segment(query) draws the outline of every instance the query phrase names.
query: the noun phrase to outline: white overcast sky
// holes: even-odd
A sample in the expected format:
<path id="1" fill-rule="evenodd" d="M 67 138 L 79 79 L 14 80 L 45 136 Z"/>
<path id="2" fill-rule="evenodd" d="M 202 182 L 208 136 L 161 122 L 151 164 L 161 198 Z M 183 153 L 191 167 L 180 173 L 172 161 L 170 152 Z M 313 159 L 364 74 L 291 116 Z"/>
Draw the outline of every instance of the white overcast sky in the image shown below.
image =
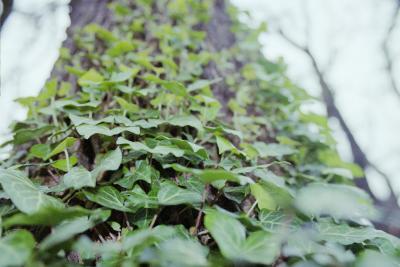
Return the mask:
<path id="1" fill-rule="evenodd" d="M 273 32 L 278 24 L 294 39 L 301 43 L 305 41 L 305 11 L 309 16 L 311 47 L 319 62 L 324 66 L 332 53 L 337 55 L 327 78 L 334 88 L 337 104 L 361 145 L 372 161 L 389 173 L 396 188 L 400 190 L 400 172 L 398 171 L 400 160 L 400 101 L 394 97 L 388 86 L 388 81 L 383 70 L 384 64 L 380 48 L 381 42 L 394 6 L 394 0 L 277 0 L 231 0 L 235 4 L 244 10 L 249 10 L 253 17 L 252 23 L 267 21 L 270 26 L 269 32 L 263 35 L 260 40 L 263 45 L 263 53 L 270 59 L 281 57 L 288 63 L 290 77 L 308 90 L 312 95 L 319 96 L 319 90 L 308 59 Z M 50 0 L 15 0 L 17 10 L 22 11 L 11 15 L 6 23 L 1 36 L 1 51 L 0 142 L 5 140 L 9 131 L 7 127 L 12 120 L 24 118 L 26 112 L 11 101 L 18 97 L 37 94 L 47 78 L 58 55 L 58 48 L 65 37 L 65 30 L 69 22 L 67 7 L 61 5 L 38 19 L 28 19 L 21 12 L 42 11 Z M 391 44 L 395 62 L 400 60 L 400 46 L 395 44 L 400 42 L 400 21 Z M 340 131 L 335 130 L 335 135 L 339 143 L 338 147 L 343 157 L 349 159 L 349 149 Z M 368 176 L 378 194 L 384 194 L 384 189 L 378 175 L 371 172 Z M 311 108 L 320 113 L 324 112 L 322 106 L 317 104 Z M 398 81 L 400 84 L 400 63 L 396 67 Z M 331 128 L 336 129 L 335 122 Z M 67 1 L 61 0 L 59 4 Z"/>

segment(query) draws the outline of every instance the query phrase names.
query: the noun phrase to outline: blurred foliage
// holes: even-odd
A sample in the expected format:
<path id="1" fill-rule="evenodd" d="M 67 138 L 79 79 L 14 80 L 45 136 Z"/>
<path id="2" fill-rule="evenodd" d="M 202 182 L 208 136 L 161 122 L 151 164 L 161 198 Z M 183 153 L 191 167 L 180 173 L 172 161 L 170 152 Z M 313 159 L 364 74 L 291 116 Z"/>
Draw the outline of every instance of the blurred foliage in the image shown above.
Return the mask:
<path id="1" fill-rule="evenodd" d="M 342 161 L 338 155 L 325 117 L 300 111 L 301 106 L 313 98 L 286 77 L 284 63 L 268 61 L 261 55 L 257 37 L 266 28 L 252 29 L 238 22 L 239 11 L 229 7 L 236 43 L 230 48 L 218 52 L 210 51 L 205 32 L 199 29 L 209 22 L 213 1 L 178 0 L 164 1 L 137 0 L 136 4 L 120 0 L 109 4 L 114 13 L 112 27 L 107 29 L 91 24 L 80 30 L 74 37 L 78 50 L 73 54 L 66 48 L 62 48 L 56 69 L 66 72 L 77 81 L 72 83 L 57 77 L 49 81 L 37 97 L 22 98 L 17 101 L 29 109 L 28 120 L 13 123 L 13 153 L 0 169 L 1 196 L 0 213 L 0 266 L 65 266 L 69 265 L 102 266 L 221 266 L 242 265 L 307 266 L 377 266 L 371 260 L 390 266 L 398 266 L 400 243 L 397 238 L 373 228 L 366 219 L 375 219 L 377 214 L 368 195 L 353 185 L 353 178 L 363 175 L 358 167 Z M 224 103 L 219 102 L 212 89 L 217 85 L 234 92 L 235 97 Z M 209 81 L 203 73 L 214 63 L 221 77 Z M 229 111 L 223 111 L 223 105 L 228 105 Z"/>

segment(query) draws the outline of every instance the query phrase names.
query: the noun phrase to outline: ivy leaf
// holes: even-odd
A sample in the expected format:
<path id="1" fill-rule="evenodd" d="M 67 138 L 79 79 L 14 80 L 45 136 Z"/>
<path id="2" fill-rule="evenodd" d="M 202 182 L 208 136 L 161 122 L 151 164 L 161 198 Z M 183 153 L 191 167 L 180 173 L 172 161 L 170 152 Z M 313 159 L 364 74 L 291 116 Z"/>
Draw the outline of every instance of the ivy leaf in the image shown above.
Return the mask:
<path id="1" fill-rule="evenodd" d="M 79 206 L 71 207 L 64 207 L 46 206 L 33 213 L 29 214 L 24 214 L 20 213 L 16 214 L 11 217 L 6 219 L 3 224 L 4 227 L 8 227 L 16 225 L 43 225 L 47 226 L 56 225 L 66 220 L 70 220 L 75 218 L 89 215 L 93 213 L 93 211 L 85 209 Z"/>
<path id="2" fill-rule="evenodd" d="M 98 212 L 88 217 L 82 217 L 78 218 L 68 221 L 62 223 L 53 229 L 52 233 L 45 238 L 39 245 L 40 250 L 44 251 L 54 246 L 64 242 L 75 236 L 77 234 L 84 232 L 97 224 L 102 222 L 106 220 L 111 214 L 111 212 L 107 210 L 98 210 Z"/>
<path id="3" fill-rule="evenodd" d="M 130 189 L 132 188 L 135 183 L 136 182 L 140 180 L 147 182 L 149 184 L 151 184 L 151 182 L 153 175 L 156 171 L 152 169 L 151 164 L 150 166 L 146 160 L 140 160 L 135 162 L 136 167 L 135 168 L 134 173 L 129 172 L 121 179 L 115 182 L 115 184 L 117 184 L 125 188 Z"/>
<path id="4" fill-rule="evenodd" d="M 65 107 L 72 107 L 76 108 L 89 109 L 91 110 L 97 108 L 100 104 L 102 102 L 98 101 L 93 101 L 81 103 L 77 101 L 66 99 L 68 100 L 58 100 L 54 102 L 54 107 L 58 109 L 61 109 Z"/>
<path id="5" fill-rule="evenodd" d="M 221 169 L 204 169 L 206 170 L 202 170 L 198 173 L 198 177 L 205 183 L 211 183 L 224 180 L 238 183 L 242 185 L 254 182 L 249 178 L 245 176 L 239 175 L 237 175 L 231 172 Z"/>
<path id="6" fill-rule="evenodd" d="M 65 159 L 61 159 L 57 160 L 50 165 L 55 168 L 63 171 L 66 172 L 68 171 L 68 162 L 70 168 L 74 166 L 78 163 L 78 160 L 76 156 L 72 156 L 69 158 L 69 162 Z"/>
<path id="7" fill-rule="evenodd" d="M 138 106 L 135 104 L 131 103 L 120 97 L 115 97 L 116 100 L 123 110 L 134 113 L 137 113 L 139 110 L 139 106 Z"/>
<path id="8" fill-rule="evenodd" d="M 106 171 L 111 171 L 118 170 L 122 162 L 122 153 L 119 147 L 118 147 L 114 150 L 112 150 L 106 153 L 100 160 L 96 165 L 96 166 L 91 172 L 92 175 L 94 180 L 96 180 L 98 176 L 102 173 Z"/>
<path id="9" fill-rule="evenodd" d="M 163 182 L 160 189 L 158 193 L 158 202 L 162 205 L 169 205 L 190 204 L 194 204 L 201 203 L 202 201 L 202 195 L 197 192 L 191 191 L 187 189 L 183 189 L 177 186 L 170 182 Z"/>
<path id="10" fill-rule="evenodd" d="M 17 230 L 7 234 L 7 235 L 0 239 L 0 266 L 24 266 L 27 262 L 35 246 L 35 240 L 31 233 L 26 230 Z"/>
<path id="11" fill-rule="evenodd" d="M 281 230 L 282 229 L 288 229 L 294 231 L 299 229 L 303 222 L 299 219 L 297 217 L 291 216 L 282 211 L 275 211 L 261 210 L 258 214 L 258 220 L 254 220 L 255 224 L 262 227 L 266 231 L 273 233 Z"/>
<path id="12" fill-rule="evenodd" d="M 178 238 L 173 238 L 160 243 L 154 251 L 154 254 L 150 254 L 152 257 L 143 257 L 144 261 L 153 265 L 162 265 L 164 264 L 170 266 L 209 266 L 207 259 L 208 249 L 202 246 L 197 242 L 193 240 Z"/>
<path id="13" fill-rule="evenodd" d="M 140 134 L 140 128 L 132 126 L 133 127 L 116 127 L 112 129 L 110 129 L 102 125 L 89 125 L 83 124 L 85 125 L 80 125 L 76 127 L 76 129 L 80 135 L 82 135 L 85 139 L 89 139 L 92 135 L 97 134 L 109 136 L 112 136 L 117 135 L 125 131 L 130 132 L 136 135 Z"/>
<path id="14" fill-rule="evenodd" d="M 262 186 L 256 183 L 250 185 L 251 191 L 253 196 L 256 198 L 259 209 L 275 210 L 277 206 L 274 199 L 273 198 L 266 190 L 264 190 Z"/>
<path id="15" fill-rule="evenodd" d="M 165 138 L 164 136 L 164 139 L 168 140 L 179 148 L 185 150 L 185 155 L 193 155 L 193 154 L 203 159 L 208 159 L 208 154 L 207 152 L 203 147 L 188 141 L 176 138 Z"/>
<path id="16" fill-rule="evenodd" d="M 209 169 L 199 170 L 201 169 L 188 168 L 178 164 L 174 163 L 175 164 L 166 164 L 165 163 L 164 168 L 166 168 L 170 167 L 177 171 L 194 174 L 198 177 L 199 177 L 202 182 L 206 183 L 210 183 L 222 180 L 230 181 L 240 183 L 246 183 L 251 182 L 246 179 L 241 178 L 240 176 L 234 173 L 221 169 Z"/>
<path id="17" fill-rule="evenodd" d="M 261 157 L 265 158 L 268 157 L 273 157 L 282 158 L 283 156 L 295 154 L 297 151 L 290 146 L 286 145 L 271 143 L 272 144 L 268 144 L 261 142 L 255 142 L 253 146 L 255 147 Z"/>
<path id="18" fill-rule="evenodd" d="M 166 89 L 170 91 L 176 95 L 181 96 L 185 96 L 188 94 L 186 89 L 181 83 L 174 81 L 161 81 L 162 86 Z"/>
<path id="19" fill-rule="evenodd" d="M 242 252 L 242 245 L 245 241 L 246 237 L 246 231 L 243 225 L 237 220 L 228 215 L 222 213 L 214 210 L 206 214 L 204 221 L 204 225 L 211 234 L 215 241 L 216 241 L 221 252 L 226 258 L 234 260 L 239 260 Z"/>
<path id="20" fill-rule="evenodd" d="M 398 266 L 398 258 L 390 257 L 373 250 L 368 249 L 360 253 L 354 266 L 357 267 L 373 267 L 377 266 L 394 267 Z"/>
<path id="21" fill-rule="evenodd" d="M 131 209 L 146 208 L 144 209 L 157 208 L 158 206 L 158 201 L 157 197 L 153 191 L 149 192 L 149 194 L 146 194 L 140 186 L 135 186 L 132 190 L 124 192 L 124 194 L 127 198 L 127 201 L 126 206 L 133 208 Z"/>
<path id="22" fill-rule="evenodd" d="M 104 79 L 105 78 L 94 69 L 90 69 L 90 70 L 83 74 L 78 80 L 78 84 L 81 86 L 86 86 L 96 84 L 102 82 Z"/>
<path id="23" fill-rule="evenodd" d="M 216 138 L 219 154 L 222 154 L 227 151 L 237 151 L 237 149 L 231 142 L 226 139 L 222 137 L 217 135 Z"/>
<path id="24" fill-rule="evenodd" d="M 65 139 L 56 146 L 45 158 L 45 161 L 53 156 L 58 154 L 62 152 L 66 149 L 72 146 L 76 143 L 77 139 L 73 137 L 68 137 Z"/>
<path id="25" fill-rule="evenodd" d="M 54 126 L 47 125 L 45 126 L 33 129 L 21 129 L 15 132 L 13 138 L 13 140 L 14 144 L 18 145 L 23 144 L 31 140 L 38 138 L 47 133 L 54 128 L 52 127 Z"/>
<path id="26" fill-rule="evenodd" d="M 175 116 L 171 118 L 168 119 L 168 123 L 172 125 L 181 127 L 190 126 L 200 131 L 204 130 L 203 129 L 202 122 L 201 124 L 200 120 L 195 117 L 191 115 L 182 115 L 178 116 Z"/>
<path id="27" fill-rule="evenodd" d="M 259 181 L 259 184 L 266 193 L 273 199 L 275 204 L 280 207 L 285 208 L 289 206 L 290 206 L 293 201 L 293 198 L 291 194 L 283 184 L 283 186 L 279 186 L 274 183 L 267 181 Z"/>
<path id="28" fill-rule="evenodd" d="M 246 240 L 246 232 L 244 226 L 236 219 L 228 215 L 218 211 L 213 210 L 213 211 L 207 213 L 205 217 L 205 226 L 210 232 L 215 241 L 216 241 L 221 252 L 225 257 L 235 262 L 244 262 L 242 261 L 258 264 L 263 264 L 268 265 L 273 263 L 279 255 L 280 251 L 280 242 L 267 232 L 260 231 L 251 233 Z"/>
<path id="29" fill-rule="evenodd" d="M 135 47 L 132 43 L 132 42 L 127 41 L 123 40 L 125 41 L 120 41 L 114 44 L 113 47 L 110 48 L 105 52 L 109 55 L 113 57 L 117 57 L 125 53 L 132 51 Z"/>
<path id="30" fill-rule="evenodd" d="M 126 139 L 120 136 L 117 140 L 117 144 L 120 145 L 125 145 L 123 144 L 129 145 L 132 150 L 137 151 L 144 151 L 153 154 L 159 154 L 163 156 L 170 154 L 174 155 L 176 157 L 182 157 L 184 154 L 184 150 L 178 148 L 174 146 L 160 145 L 155 146 L 157 147 L 151 148 L 144 144 L 139 142 L 133 142 Z"/>
<path id="31" fill-rule="evenodd" d="M 322 240 L 330 242 L 336 242 L 343 245 L 349 245 L 355 243 L 362 243 L 367 240 L 371 240 L 377 238 L 384 238 L 397 243 L 397 245 L 400 245 L 400 241 L 396 238 L 389 235 L 382 231 L 377 230 L 371 227 L 352 227 L 344 223 L 340 224 L 336 224 L 326 219 L 322 220 L 319 220 L 315 225 L 318 232 L 318 237 Z"/>
<path id="32" fill-rule="evenodd" d="M 30 149 L 29 153 L 30 155 L 41 159 L 44 160 L 46 157 L 51 151 L 50 145 L 46 144 L 34 144 Z"/>
<path id="33" fill-rule="evenodd" d="M 28 178 L 21 172 L 13 170 L 8 170 L 0 169 L 0 182 L 4 190 L 9 196 L 14 205 L 20 210 L 25 213 L 33 213 L 39 210 L 40 208 L 48 206 L 63 206 L 63 204 L 57 199 L 47 195 L 39 191 L 29 178 Z"/>
<path id="34" fill-rule="evenodd" d="M 96 177 L 92 176 L 91 172 L 90 172 L 80 165 L 79 167 L 75 167 L 70 170 L 65 176 L 64 174 L 63 181 L 64 185 L 68 188 L 72 188 L 76 190 L 80 189 L 84 187 L 95 187 L 96 183 Z"/>
<path id="35" fill-rule="evenodd" d="M 298 209 L 306 214 L 312 216 L 329 215 L 335 218 L 342 219 L 349 219 L 356 220 L 362 218 L 371 218 L 375 216 L 375 212 L 372 205 L 372 202 L 368 195 L 363 191 L 352 186 L 333 184 L 312 183 L 307 186 L 300 189 L 297 194 L 295 202 Z"/>
<path id="36" fill-rule="evenodd" d="M 91 201 L 108 208 L 125 212 L 131 212 L 132 210 L 124 205 L 125 200 L 124 198 L 118 190 L 111 186 L 103 186 L 98 189 L 97 192 L 93 193 L 89 191 L 84 190 L 84 195 Z"/>
<path id="37" fill-rule="evenodd" d="M 69 114 L 69 117 L 73 125 L 78 126 L 83 124 L 92 125 L 96 125 L 102 123 L 114 123 L 115 119 L 115 117 L 113 116 L 109 116 L 99 120 L 94 120 L 90 118 L 79 116 L 73 114 Z"/>
<path id="38" fill-rule="evenodd" d="M 257 231 L 250 234 L 247 239 L 241 247 L 241 251 L 240 260 L 245 260 L 252 263 L 269 265 L 275 262 L 278 257 L 280 253 L 280 244 L 279 240 L 275 238 L 272 234 L 265 232 L 261 231 Z"/>

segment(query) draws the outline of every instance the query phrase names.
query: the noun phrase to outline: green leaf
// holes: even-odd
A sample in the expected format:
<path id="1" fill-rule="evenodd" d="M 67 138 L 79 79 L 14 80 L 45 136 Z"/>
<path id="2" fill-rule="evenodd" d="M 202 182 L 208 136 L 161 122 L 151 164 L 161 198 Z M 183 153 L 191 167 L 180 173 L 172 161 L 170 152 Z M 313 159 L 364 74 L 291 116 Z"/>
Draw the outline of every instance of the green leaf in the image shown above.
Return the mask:
<path id="1" fill-rule="evenodd" d="M 98 212 L 88 217 L 82 217 L 78 218 L 68 221 L 62 223 L 53 229 L 52 233 L 49 235 L 40 243 L 39 248 L 40 250 L 44 251 L 54 246 L 69 240 L 69 239 L 74 237 L 77 234 L 84 232 L 97 224 L 102 222 L 106 220 L 111 214 L 111 212 L 106 210 L 98 210 Z"/>
<path id="2" fill-rule="evenodd" d="M 118 190 L 111 186 L 103 186 L 98 189 L 97 192 L 93 193 L 89 191 L 83 191 L 85 196 L 91 201 L 108 208 L 125 212 L 129 212 L 133 211 L 129 208 L 125 206 L 125 200 L 124 198 Z"/>
<path id="3" fill-rule="evenodd" d="M 176 126 L 182 127 L 189 126 L 194 128 L 200 131 L 204 130 L 203 129 L 202 122 L 201 124 L 200 120 L 195 117 L 191 115 L 182 115 L 178 116 L 175 116 L 167 120 L 169 124 Z"/>
<path id="4" fill-rule="evenodd" d="M 253 196 L 256 198 L 259 209 L 275 210 L 277 206 L 274 199 L 273 198 L 262 186 L 256 183 L 250 185 L 251 191 Z"/>
<path id="5" fill-rule="evenodd" d="M 208 249 L 202 246 L 197 242 L 193 240 L 189 240 L 180 238 L 173 238 L 160 243 L 155 250 L 154 253 L 155 254 L 148 258 L 144 258 L 145 262 L 152 263 L 153 265 L 176 266 L 209 266 L 207 259 Z"/>
<path id="6" fill-rule="evenodd" d="M 126 206 L 127 206 L 135 210 L 142 208 L 150 209 L 151 208 L 157 208 L 158 206 L 158 202 L 157 195 L 152 191 L 148 193 L 150 194 L 146 194 L 141 187 L 137 185 L 132 190 L 124 192 L 125 197 L 126 195 L 127 201 Z"/>
<path id="7" fill-rule="evenodd" d="M 394 267 L 398 266 L 399 261 L 395 258 L 387 256 L 376 251 L 372 250 L 366 250 L 362 252 L 361 252 L 357 259 L 357 260 L 354 266 L 357 267 L 372 267 L 381 266 L 390 267 Z"/>
<path id="8" fill-rule="evenodd" d="M 95 187 L 96 183 L 96 177 L 92 176 L 91 172 L 90 172 L 80 165 L 79 167 L 75 167 L 70 170 L 66 175 L 65 174 L 62 180 L 67 189 L 68 188 L 72 188 L 76 190 L 80 189 L 84 187 Z"/>
<path id="9" fill-rule="evenodd" d="M 229 181 L 238 182 L 240 181 L 237 175 L 234 174 L 228 171 L 227 171 L 220 169 L 206 169 L 199 172 L 198 171 L 198 175 L 203 182 L 208 183 L 209 183 L 220 180 L 225 180 Z"/>
<path id="10" fill-rule="evenodd" d="M 96 84 L 102 82 L 104 79 L 105 78 L 94 69 L 90 69 L 90 70 L 83 74 L 78 80 L 78 84 L 81 86 L 86 86 Z"/>
<path id="11" fill-rule="evenodd" d="M 45 161 L 53 156 L 58 154 L 62 152 L 66 149 L 72 146 L 76 143 L 77 139 L 73 137 L 68 137 L 65 139 L 56 146 L 45 158 Z"/>
<path id="12" fill-rule="evenodd" d="M 51 98 L 56 96 L 57 92 L 57 79 L 52 79 L 47 82 L 46 83 L 44 87 L 40 93 L 38 97 L 38 99 L 42 100 L 47 100 Z"/>
<path id="13" fill-rule="evenodd" d="M 63 171 L 66 172 L 68 171 L 68 162 L 69 164 L 69 168 L 73 167 L 74 166 L 78 163 L 78 160 L 76 156 L 73 156 L 69 157 L 69 162 L 65 159 L 56 160 L 55 162 L 50 165 L 55 168 Z"/>
<path id="14" fill-rule="evenodd" d="M 128 52 L 129 52 L 136 48 L 135 47 L 132 43 L 133 42 L 125 41 L 120 41 L 112 45 L 114 46 L 110 48 L 105 52 L 108 54 L 113 57 L 116 57 Z"/>
<path id="15" fill-rule="evenodd" d="M 179 96 L 185 96 L 188 94 L 185 87 L 180 83 L 175 81 L 161 81 L 162 86 L 166 89 Z"/>
<path id="16" fill-rule="evenodd" d="M 204 226 L 208 229 L 215 241 L 216 241 L 221 252 L 226 258 L 234 260 L 240 260 L 240 256 L 243 243 L 245 242 L 246 236 L 246 231 L 243 225 L 238 221 L 230 216 L 214 210 L 206 214 L 204 221 Z"/>
<path id="17" fill-rule="evenodd" d="M 290 192 L 284 185 L 280 186 L 274 183 L 267 181 L 262 180 L 264 181 L 259 181 L 259 183 L 267 194 L 273 198 L 276 205 L 282 208 L 285 208 L 291 205 L 293 201 L 293 198 Z"/>
<path id="18" fill-rule="evenodd" d="M 292 231 L 298 230 L 303 223 L 302 221 L 293 215 L 292 216 L 282 211 L 275 211 L 261 210 L 258 214 L 258 220 L 254 220 L 255 224 L 262 227 L 266 231 L 273 233 L 280 231 L 283 229 L 288 229 Z"/>
<path id="19" fill-rule="evenodd" d="M 125 145 L 123 144 L 129 145 L 132 150 L 137 151 L 144 151 L 153 154 L 158 154 L 162 156 L 168 156 L 166 155 L 171 154 L 177 157 L 181 157 L 183 156 L 185 151 L 181 149 L 171 145 L 167 146 L 168 145 L 157 145 L 156 147 L 152 148 L 151 148 L 144 144 L 139 142 L 133 142 L 126 139 L 120 136 L 117 140 L 117 144 L 120 145 Z"/>
<path id="20" fill-rule="evenodd" d="M 17 230 L 7 234 L 6 236 L 0 239 L 0 266 L 24 266 L 26 265 L 35 246 L 35 240 L 31 233 L 26 230 Z"/>
<path id="21" fill-rule="evenodd" d="M 200 193 L 188 190 L 189 189 L 183 189 L 177 186 L 170 182 L 163 182 L 160 187 L 161 187 L 158 193 L 158 202 L 162 205 L 171 205 L 190 204 L 194 204 L 201 203 L 202 201 L 202 196 Z"/>
<path id="22" fill-rule="evenodd" d="M 261 231 L 257 231 L 250 234 L 247 239 L 246 242 L 242 245 L 241 250 L 240 260 L 244 260 L 252 263 L 269 265 L 275 262 L 278 257 L 280 253 L 280 244 L 279 240 L 275 238 L 269 233 Z"/>
<path id="23" fill-rule="evenodd" d="M 16 225 L 43 225 L 47 226 L 56 225 L 66 220 L 70 220 L 75 218 L 89 215 L 93 213 L 93 211 L 85 209 L 79 206 L 71 207 L 64 207 L 46 206 L 33 213 L 29 214 L 25 214 L 19 213 L 12 216 L 6 219 L 3 223 L 4 227 L 8 227 Z"/>
<path id="24" fill-rule="evenodd" d="M 116 100 L 123 110 L 128 112 L 137 113 L 139 110 L 139 106 L 138 106 L 135 104 L 131 103 L 120 97 L 115 97 Z"/>
<path id="25" fill-rule="evenodd" d="M 118 170 L 122 162 L 122 152 L 118 146 L 115 150 L 111 150 L 109 151 L 103 156 L 101 158 L 94 169 L 91 172 L 92 175 L 94 180 L 98 178 L 100 174 L 106 171 L 113 171 Z"/>
<path id="26" fill-rule="evenodd" d="M 25 213 L 33 213 L 37 211 L 41 208 L 48 206 L 55 206 L 59 207 L 63 205 L 59 200 L 50 196 L 46 195 L 38 190 L 38 189 L 32 182 L 29 178 L 28 178 L 21 172 L 13 170 L 8 170 L 0 169 L 0 182 L 2 186 L 5 191 L 9 196 L 14 205 L 20 210 Z"/>
<path id="27" fill-rule="evenodd" d="M 30 148 L 29 153 L 30 155 L 44 160 L 46 157 L 51 151 L 50 145 L 46 144 L 38 144 L 34 145 Z"/>
<path id="28" fill-rule="evenodd" d="M 316 229 L 318 232 L 318 237 L 322 240 L 330 242 L 336 242 L 343 245 L 349 245 L 355 243 L 362 243 L 367 240 L 371 240 L 377 238 L 383 238 L 389 240 L 395 244 L 400 245 L 400 241 L 395 237 L 393 237 L 380 230 L 377 230 L 371 227 L 352 227 L 344 223 L 340 224 L 336 224 L 328 219 L 317 221 L 319 222 L 315 223 Z"/>
<path id="29" fill-rule="evenodd" d="M 175 164 L 168 164 L 164 165 L 164 168 L 170 167 L 177 171 L 194 174 L 201 179 L 202 182 L 207 183 L 211 183 L 217 181 L 223 180 L 235 182 L 240 183 L 246 183 L 250 181 L 242 179 L 237 174 L 221 169 L 206 169 L 202 170 L 198 169 L 188 168 L 178 164 L 173 163 Z"/>
<path id="30" fill-rule="evenodd" d="M 21 129 L 14 133 L 13 140 L 14 144 L 18 145 L 23 144 L 31 140 L 37 139 L 37 138 L 41 137 L 48 132 L 53 129 L 53 126 L 47 125 L 45 126 L 33 129 Z"/>
<path id="31" fill-rule="evenodd" d="M 274 143 L 268 144 L 261 142 L 255 142 L 253 146 L 255 147 L 261 157 L 265 158 L 268 157 L 273 157 L 282 158 L 283 156 L 290 155 L 297 153 L 297 150 L 296 150 L 291 147 L 287 145 L 277 144 Z"/>
<path id="32" fill-rule="evenodd" d="M 357 220 L 361 218 L 371 218 L 375 216 L 375 212 L 371 200 L 367 194 L 356 187 L 336 184 L 331 184 L 313 183 L 300 189 L 297 194 L 295 202 L 298 209 L 306 214 L 312 216 L 329 215 L 335 218 L 342 219 L 350 219 Z"/>
<path id="33" fill-rule="evenodd" d="M 126 131 L 132 133 L 136 135 L 140 134 L 140 128 L 136 127 L 116 127 L 112 129 L 110 129 L 104 126 L 100 125 L 89 125 L 83 124 L 85 125 L 80 125 L 76 127 L 76 129 L 80 135 L 82 135 L 85 139 L 89 139 L 92 135 L 97 134 L 109 136 L 114 136 Z"/>
<path id="34" fill-rule="evenodd" d="M 141 180 L 151 184 L 152 177 L 156 177 L 158 175 L 155 175 L 156 171 L 151 167 L 146 160 L 140 160 L 135 162 L 136 167 L 134 173 L 129 172 L 121 179 L 114 183 L 126 188 L 131 189 L 136 182 Z"/>
<path id="35" fill-rule="evenodd" d="M 226 139 L 222 137 L 217 135 L 216 138 L 219 154 L 222 154 L 227 151 L 237 151 L 237 149 L 231 142 Z"/>
<path id="36" fill-rule="evenodd" d="M 279 255 L 280 241 L 267 232 L 260 231 L 251 233 L 246 240 L 246 232 L 244 226 L 236 219 L 226 214 L 214 210 L 207 213 L 205 217 L 205 226 L 210 232 L 215 241 L 216 241 L 221 252 L 225 257 L 235 262 L 248 262 L 258 264 L 264 264 L 268 265 L 274 262 Z"/>

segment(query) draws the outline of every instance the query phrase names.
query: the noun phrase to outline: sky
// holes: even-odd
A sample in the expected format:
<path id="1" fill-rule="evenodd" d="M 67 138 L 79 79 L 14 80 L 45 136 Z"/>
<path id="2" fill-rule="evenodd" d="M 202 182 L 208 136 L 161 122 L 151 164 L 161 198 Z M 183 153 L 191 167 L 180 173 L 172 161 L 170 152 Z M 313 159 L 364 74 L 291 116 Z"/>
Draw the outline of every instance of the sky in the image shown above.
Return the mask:
<path id="1" fill-rule="evenodd" d="M 270 29 L 260 37 L 264 53 L 269 59 L 284 58 L 288 65 L 288 73 L 290 77 L 314 96 L 319 96 L 319 88 L 307 57 L 290 45 L 276 34 L 276 30 L 279 26 L 292 38 L 301 43 L 305 43 L 308 28 L 311 48 L 321 66 L 331 66 L 327 72 L 327 79 L 334 89 L 337 104 L 357 139 L 371 160 L 389 174 L 396 189 L 400 192 L 400 174 L 397 170 L 400 164 L 400 100 L 395 97 L 389 89 L 388 80 L 385 75 L 383 58 L 380 46 L 393 9 L 393 0 L 262 0 L 232 0 L 233 3 L 242 9 L 250 11 L 253 19 L 245 21 L 253 25 L 265 20 Z M 10 16 L 2 32 L 0 53 L 1 63 L 0 130 L 0 143 L 10 137 L 8 126 L 13 120 L 24 119 L 26 112 L 12 101 L 18 97 L 36 95 L 43 85 L 51 70 L 58 55 L 58 49 L 65 36 L 65 30 L 69 23 L 68 11 L 63 0 L 51 10 L 42 12 L 49 0 L 15 0 L 17 11 Z M 351 160 L 349 147 L 335 120 L 330 122 L 338 143 L 338 148 L 344 159 Z M 379 175 L 370 171 L 366 176 L 379 196 L 385 196 L 385 187 Z M 400 21 L 391 43 L 395 63 L 400 60 L 400 45 L 394 46 L 400 42 Z M 325 110 L 320 102 L 308 107 L 316 112 L 323 114 Z M 26 18 L 25 12 L 45 14 L 35 19 Z M 397 77 L 400 77 L 400 63 L 395 68 Z"/>

